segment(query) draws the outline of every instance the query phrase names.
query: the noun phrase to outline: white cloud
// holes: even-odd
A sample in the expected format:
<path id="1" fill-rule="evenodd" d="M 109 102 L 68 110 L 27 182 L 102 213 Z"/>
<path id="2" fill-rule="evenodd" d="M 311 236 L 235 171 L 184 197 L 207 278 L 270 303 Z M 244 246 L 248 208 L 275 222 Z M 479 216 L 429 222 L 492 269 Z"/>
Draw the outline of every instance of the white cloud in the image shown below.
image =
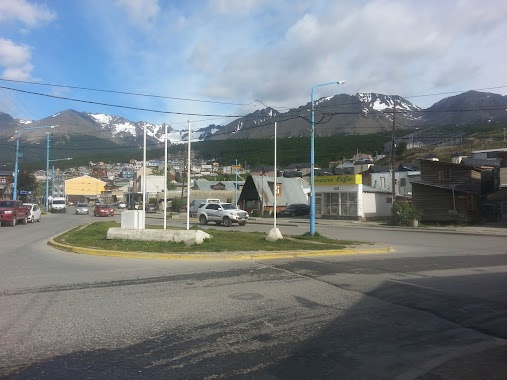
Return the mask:
<path id="1" fill-rule="evenodd" d="M 0 65 L 5 66 L 17 66 L 25 64 L 31 59 L 31 50 L 28 46 L 22 45 L 16 45 L 13 41 L 6 39 L 0 38 Z"/>
<path id="2" fill-rule="evenodd" d="M 33 65 L 29 64 L 25 64 L 25 65 L 14 67 L 6 67 L 2 73 L 1 72 L 1 76 L 3 79 L 14 80 L 29 80 L 31 77 L 31 73 L 33 69 Z"/>
<path id="3" fill-rule="evenodd" d="M 209 70 L 215 74 L 205 79 L 201 86 L 203 95 L 231 98 L 250 96 L 273 105 L 280 104 L 294 106 L 308 102 L 308 94 L 313 84 L 343 79 L 348 81 L 345 86 L 320 88 L 318 96 L 344 92 L 349 93 L 372 91 L 409 96 L 444 91 L 464 90 L 506 84 L 507 80 L 502 64 L 507 58 L 502 40 L 507 34 L 507 2 L 491 0 L 478 7 L 475 1 L 423 2 L 391 0 L 373 0 L 364 2 L 346 1 L 319 2 L 320 7 L 299 7 L 300 11 L 292 13 L 290 8 L 278 9 L 273 5 L 266 13 L 286 12 L 283 27 L 285 32 L 275 37 L 274 33 L 270 36 L 259 35 L 260 30 L 270 31 L 271 26 L 262 18 L 254 18 L 234 31 L 234 38 L 227 37 L 219 41 L 228 48 L 214 51 L 217 64 Z M 256 34 L 251 35 L 249 27 L 256 23 Z M 209 28 L 209 40 L 215 35 Z M 435 98 L 423 98 L 431 103 Z M 231 27 L 226 22 L 223 27 Z"/>
<path id="4" fill-rule="evenodd" d="M 31 51 L 30 47 L 23 45 L 18 45 L 9 39 L 0 38 L 0 67 L 3 67 L 2 77 L 6 79 L 25 80 L 30 78 L 30 75 L 33 69 L 33 65 L 30 63 L 31 59 Z"/>
<path id="5" fill-rule="evenodd" d="M 209 6 L 211 11 L 220 14 L 229 14 L 233 15 L 244 14 L 248 14 L 264 7 L 269 0 L 240 0 L 242 1 L 234 0 L 211 0 Z"/>
<path id="6" fill-rule="evenodd" d="M 141 29 L 149 29 L 150 25 L 158 14 L 160 10 L 160 7 L 157 0 L 116 0 L 114 3 L 125 11 L 131 23 L 137 27 Z"/>
<path id="7" fill-rule="evenodd" d="M 43 23 L 51 21 L 56 18 L 56 13 L 45 6 L 40 4 L 33 4 L 25 0 L 0 0 L 0 22 L 7 21 L 19 21 L 30 27 L 36 27 Z"/>

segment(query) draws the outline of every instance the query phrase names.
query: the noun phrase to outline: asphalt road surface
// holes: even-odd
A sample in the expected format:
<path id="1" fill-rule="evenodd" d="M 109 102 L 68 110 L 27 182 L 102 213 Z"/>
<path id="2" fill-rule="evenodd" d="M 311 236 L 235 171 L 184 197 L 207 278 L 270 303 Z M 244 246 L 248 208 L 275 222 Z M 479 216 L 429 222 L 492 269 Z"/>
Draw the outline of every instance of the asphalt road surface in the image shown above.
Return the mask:
<path id="1" fill-rule="evenodd" d="M 46 245 L 48 238 L 74 226 L 99 218 L 69 214 L 44 216 L 41 223 L 0 228 L 0 376 L 15 379 L 101 379 L 124 378 L 177 379 L 448 379 L 507 379 L 507 245 L 505 236 L 478 236 L 317 225 L 318 232 L 326 236 L 390 244 L 394 247 L 393 253 L 258 261 L 180 261 L 128 259 L 79 255 L 56 250 Z M 308 224 L 279 225 L 282 234 L 300 234 L 307 231 Z M 244 229 L 268 231 L 272 226 L 250 223 Z M 184 221 L 170 221 L 182 227 Z"/>

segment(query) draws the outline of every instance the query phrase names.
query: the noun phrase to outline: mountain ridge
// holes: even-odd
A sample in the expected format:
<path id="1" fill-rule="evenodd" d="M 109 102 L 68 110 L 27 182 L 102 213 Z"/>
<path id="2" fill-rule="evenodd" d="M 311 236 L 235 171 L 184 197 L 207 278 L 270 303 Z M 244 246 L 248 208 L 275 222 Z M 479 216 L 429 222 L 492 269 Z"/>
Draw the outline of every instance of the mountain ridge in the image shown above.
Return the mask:
<path id="1" fill-rule="evenodd" d="M 315 136 L 329 136 L 339 134 L 365 134 L 391 131 L 394 107 L 396 104 L 396 120 L 397 128 L 412 127 L 424 128 L 446 124 L 459 125 L 474 123 L 507 122 L 507 96 L 487 92 L 470 91 L 442 99 L 426 109 L 421 109 L 407 100 L 397 95 L 386 95 L 378 93 L 358 93 L 353 95 L 341 94 L 320 98 L 315 101 Z M 54 126 L 54 134 L 69 138 L 76 135 L 89 135 L 108 140 L 115 144 L 127 146 L 141 146 L 145 127 L 149 144 L 154 145 L 165 141 L 164 126 L 144 121 L 133 122 L 121 116 L 98 113 L 90 113 L 71 110 L 65 110 L 39 120 L 27 120 L 15 119 L 6 113 L 0 112 L 0 138 L 14 141 L 15 131 L 28 127 Z M 254 111 L 223 126 L 214 124 L 192 131 L 193 140 L 211 140 L 273 138 L 273 123 L 278 122 L 278 137 L 310 136 L 311 130 L 310 118 L 311 105 L 309 101 L 307 104 L 282 112 L 270 107 Z M 20 138 L 30 143 L 39 143 L 44 137 L 48 129 L 42 128 L 21 134 Z M 168 125 L 168 139 L 171 144 L 185 143 L 189 132 L 176 130 Z"/>

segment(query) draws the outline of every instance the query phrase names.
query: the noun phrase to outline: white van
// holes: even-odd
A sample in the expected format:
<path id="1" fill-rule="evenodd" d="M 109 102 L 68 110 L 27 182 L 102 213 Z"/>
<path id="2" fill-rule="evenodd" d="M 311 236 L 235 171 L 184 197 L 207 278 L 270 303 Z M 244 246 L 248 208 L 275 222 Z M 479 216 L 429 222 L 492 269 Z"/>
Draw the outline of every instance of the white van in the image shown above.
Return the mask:
<path id="1" fill-rule="evenodd" d="M 191 201 L 190 206 L 190 216 L 193 217 L 197 216 L 198 207 L 206 203 L 220 203 L 221 201 L 220 199 L 216 199 L 211 198 L 207 199 L 195 199 Z"/>
<path id="2" fill-rule="evenodd" d="M 65 213 L 67 212 L 66 205 L 66 198 L 64 197 L 54 197 L 51 202 L 50 209 L 50 213 L 61 212 Z"/>

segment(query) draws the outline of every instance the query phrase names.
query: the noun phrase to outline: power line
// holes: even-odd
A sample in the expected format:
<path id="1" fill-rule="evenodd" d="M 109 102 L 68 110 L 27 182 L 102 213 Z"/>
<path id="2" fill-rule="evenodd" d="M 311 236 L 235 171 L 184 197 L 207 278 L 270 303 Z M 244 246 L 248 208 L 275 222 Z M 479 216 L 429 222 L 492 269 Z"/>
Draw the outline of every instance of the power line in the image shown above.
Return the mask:
<path id="1" fill-rule="evenodd" d="M 151 109 L 130 106 L 106 103 L 87 100 L 73 98 L 54 95 L 41 93 L 13 88 L 4 86 L 0 86 L 0 88 L 34 95 L 48 97 L 58 99 L 71 101 L 104 106 L 111 107 L 129 109 L 148 112 L 189 116 L 217 117 L 226 118 L 239 118 L 243 115 L 229 115 L 211 114 L 189 113 L 170 111 L 166 111 Z"/>
<path id="2" fill-rule="evenodd" d="M 95 104 L 113 107 L 132 109 L 136 110 L 169 114 L 185 115 L 190 116 L 211 116 L 223 118 L 228 118 L 232 117 L 237 118 L 257 118 L 259 115 L 224 115 L 202 114 L 155 110 L 129 106 L 104 103 L 47 94 L 40 93 L 12 88 L 4 86 L 0 86 L 3 89 L 36 95 L 91 104 Z M 432 110 L 428 109 L 424 110 L 405 110 L 395 111 L 397 113 L 423 113 L 446 112 L 462 112 L 485 111 L 491 111 L 502 110 L 506 107 L 488 107 L 486 108 L 446 110 Z M 305 117 L 299 114 L 301 112 L 300 108 L 286 113 L 286 116 L 298 112 L 298 115 L 281 120 L 277 120 L 277 117 L 282 115 L 280 114 L 273 117 L 271 116 L 266 116 L 271 119 L 268 123 L 260 124 L 244 128 L 243 130 L 250 130 L 272 124 L 275 121 L 283 122 L 298 118 L 302 118 L 308 121 Z M 362 114 L 364 111 L 353 111 L 349 112 L 341 112 L 325 113 L 319 112 L 324 116 L 315 124 L 320 124 L 329 123 L 335 115 L 355 115 Z M 217 136 L 240 132 L 238 131 L 232 131 L 228 132 L 215 133 L 213 136 Z M 394 111 L 384 110 L 380 113 L 389 114 L 395 113 Z M 328 121 L 322 122 L 322 121 L 325 117 L 329 117 Z M 333 107 L 339 107 L 344 106 L 344 104 L 332 106 Z M 259 101 L 258 102 L 266 106 L 263 102 Z M 501 88 L 505 86 L 499 86 L 495 88 Z"/>
<path id="3" fill-rule="evenodd" d="M 41 82 L 4 79 L 0 78 L 0 81 L 14 83 L 28 84 L 42 86 L 76 89 L 81 90 L 109 93 L 147 97 L 194 102 L 228 105 L 246 106 L 251 105 L 257 102 L 268 108 L 279 109 L 290 109 L 290 107 L 270 106 L 265 104 L 263 101 L 256 99 L 248 103 L 216 101 L 192 98 L 188 98 L 176 97 L 154 94 L 138 93 L 134 92 L 113 90 L 94 88 L 89 87 L 65 85 Z M 501 86 L 497 86 L 480 88 L 468 90 L 464 90 L 443 92 L 426 94 L 403 96 L 399 96 L 405 99 L 454 94 L 463 93 L 469 91 L 482 91 L 507 88 L 507 84 Z M 347 105 L 352 105 L 357 103 L 351 103 Z"/>
<path id="4" fill-rule="evenodd" d="M 15 83 L 27 84 L 53 87 L 74 89 L 90 91 L 109 93 L 138 96 L 145 97 L 175 100 L 193 102 L 227 105 L 246 106 L 251 105 L 257 102 L 262 104 L 267 107 L 262 101 L 258 100 L 254 100 L 248 103 L 241 103 L 218 101 L 207 100 L 191 98 L 185 98 L 168 96 L 153 94 L 138 93 L 125 91 L 112 90 L 75 86 L 29 81 L 14 80 L 2 79 L 0 77 L 0 81 Z"/>
<path id="5" fill-rule="evenodd" d="M 445 95 L 463 93 L 470 91 L 483 91 L 487 90 L 500 89 L 507 88 L 507 85 L 503 85 L 501 86 L 489 87 L 476 89 L 468 90 L 457 91 L 445 92 L 428 94 L 418 95 L 407 96 L 403 96 L 404 99 L 414 98 L 421 97 L 427 97 L 432 96 Z"/>

